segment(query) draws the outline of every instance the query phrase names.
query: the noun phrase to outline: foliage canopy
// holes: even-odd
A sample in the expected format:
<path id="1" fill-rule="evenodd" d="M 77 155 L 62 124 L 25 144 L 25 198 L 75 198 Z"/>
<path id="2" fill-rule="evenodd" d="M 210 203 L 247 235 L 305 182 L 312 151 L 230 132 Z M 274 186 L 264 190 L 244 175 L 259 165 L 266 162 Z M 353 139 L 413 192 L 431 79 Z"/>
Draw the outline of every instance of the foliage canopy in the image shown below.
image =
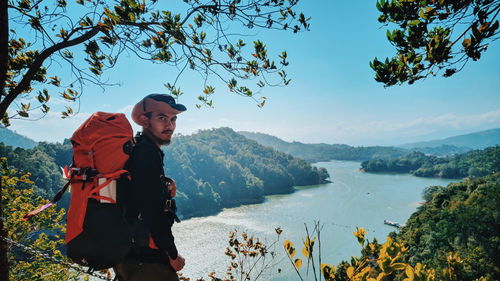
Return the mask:
<path id="1" fill-rule="evenodd" d="M 290 81 L 283 69 L 288 65 L 287 54 L 284 50 L 276 61 L 270 58 L 265 44 L 259 39 L 249 46 L 243 39 L 250 28 L 289 30 L 295 33 L 309 28 L 308 18 L 295 10 L 298 0 L 183 0 L 162 10 L 166 2 L 138 0 L 104 1 L 100 0 L 52 1 L 10 0 L 0 3 L 0 46 L 2 56 L 0 60 L 0 116 L 4 125 L 8 125 L 11 118 L 29 118 L 31 112 L 40 110 L 45 115 L 50 109 L 51 92 L 57 90 L 65 101 L 77 101 L 83 92 L 85 84 L 91 83 L 103 86 L 111 85 L 102 78 L 103 72 L 115 66 L 120 56 L 125 52 L 141 59 L 176 67 L 174 71 L 180 75 L 187 68 L 197 71 L 207 80 L 209 76 L 214 75 L 226 83 L 230 91 L 244 96 L 255 97 L 251 87 L 239 84 L 240 80 L 255 79 L 257 89 L 266 85 L 287 85 Z M 216 88 L 205 83 L 203 91 L 198 98 L 201 104 L 212 106 L 211 96 Z M 174 97 L 183 94 L 176 84 L 178 77 L 165 85 Z M 57 76 L 57 65 L 71 70 L 71 77 Z M 67 117 L 74 113 L 70 106 L 61 115 Z M 7 112 L 12 103 L 16 105 L 15 112 Z M 265 100 L 263 96 L 258 102 L 263 107 Z M 179 6 L 181 11 L 173 11 L 174 6 Z"/>
<path id="2" fill-rule="evenodd" d="M 447 258 L 451 251 L 461 257 L 460 262 L 461 269 L 457 280 L 474 280 L 482 276 L 489 280 L 499 280 L 500 272 L 498 265 L 500 261 L 499 253 L 500 247 L 500 171 L 485 177 L 450 184 L 445 187 L 429 187 L 426 191 L 426 198 L 427 202 L 423 205 L 411 216 L 406 225 L 398 235 L 398 240 L 408 246 L 408 251 L 405 255 L 405 260 L 412 264 L 419 263 L 424 263 L 434 268 L 443 269 L 447 267 Z"/>
<path id="3" fill-rule="evenodd" d="M 62 247 L 64 243 L 63 233 L 65 229 L 64 224 L 64 219 L 65 210 L 51 208 L 40 214 L 31 221 L 25 221 L 21 219 L 23 215 L 31 211 L 38 206 L 48 203 L 47 201 L 36 195 L 32 186 L 29 173 L 24 174 L 8 166 L 6 157 L 0 158 L 2 194 L 2 207 L 5 211 L 5 219 L 4 223 L 8 231 L 8 237 L 14 241 L 21 244 L 28 245 L 32 248 L 56 258 L 59 260 L 65 260 L 62 251 Z M 11 248 L 8 253 L 9 259 L 9 270 L 10 280 L 78 280 L 76 273 L 70 270 L 61 264 L 54 263 L 40 255 L 33 255 L 17 248 Z M 19 189 L 20 184 L 31 186 L 31 188 Z"/>
<path id="4" fill-rule="evenodd" d="M 499 24 L 497 18 L 500 11 L 500 1 L 496 0 L 400 0 L 379 0 L 376 5 L 381 14 L 378 19 L 380 23 L 397 25 L 396 29 L 387 31 L 387 39 L 396 47 L 396 55 L 392 58 L 381 61 L 376 58 L 369 65 L 376 71 L 375 80 L 389 86 L 406 83 L 411 84 L 418 80 L 431 76 L 441 75 L 448 77 L 463 69 L 467 62 L 479 60 L 490 44 L 499 38 L 498 32 Z"/>

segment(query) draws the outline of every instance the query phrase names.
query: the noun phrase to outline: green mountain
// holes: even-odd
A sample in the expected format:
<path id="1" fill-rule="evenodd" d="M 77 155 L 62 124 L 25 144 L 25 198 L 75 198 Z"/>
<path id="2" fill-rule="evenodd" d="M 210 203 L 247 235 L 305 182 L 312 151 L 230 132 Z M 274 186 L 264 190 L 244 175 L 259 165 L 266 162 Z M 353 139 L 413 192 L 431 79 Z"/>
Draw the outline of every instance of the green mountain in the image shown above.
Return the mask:
<path id="1" fill-rule="evenodd" d="M 244 203 L 253 203 L 260 202 L 264 199 L 264 195 L 293 192 L 292 186 L 324 183 L 329 175 L 325 169 L 312 166 L 303 160 L 261 145 L 254 141 L 248 139 L 228 128 L 220 128 L 211 130 L 205 130 L 189 136 L 177 136 L 169 147 L 165 149 L 166 157 L 166 173 L 177 181 L 181 194 L 179 198 L 179 204 L 185 206 L 193 206 L 189 209 L 185 208 L 183 214 L 198 214 L 200 208 L 207 210 L 218 210 L 222 207 L 234 206 Z"/>
<path id="2" fill-rule="evenodd" d="M 456 264 L 456 280 L 478 280 L 482 276 L 487 280 L 500 280 L 500 238 L 500 173 L 498 172 L 485 177 L 453 183 L 445 187 L 439 186 L 430 186 L 424 190 L 424 198 L 426 202 L 410 217 L 405 226 L 397 235 L 397 239 L 405 244 L 408 249 L 404 259 L 411 264 L 422 263 L 436 269 L 438 277 L 449 265 L 447 261 L 451 253 L 458 255 L 462 261 Z"/>
<path id="3" fill-rule="evenodd" d="M 500 145 L 500 128 L 495 128 L 497 129 L 492 129 L 473 133 L 451 137 L 443 139 L 412 143 L 402 145 L 399 147 L 408 148 L 415 148 L 432 147 L 436 147 L 444 145 L 450 145 L 458 147 L 467 147 L 473 149 L 482 149 L 496 145 Z"/>
<path id="4" fill-rule="evenodd" d="M 450 155 L 461 154 L 472 150 L 474 150 L 468 147 L 459 147 L 452 145 L 438 145 L 440 146 L 432 147 L 422 147 L 410 148 L 409 151 L 416 151 L 421 152 L 425 154 L 437 156 L 448 156 Z"/>
<path id="5" fill-rule="evenodd" d="M 322 143 L 318 144 L 306 144 L 299 142 L 287 142 L 273 136 L 267 134 L 242 131 L 238 133 L 261 144 L 306 160 L 310 162 L 315 162 L 335 160 L 352 160 L 359 161 L 373 159 L 384 159 L 403 155 L 407 153 L 405 149 L 393 147 L 377 146 L 359 147 L 355 147 L 343 144 L 326 144 Z"/>
<path id="6" fill-rule="evenodd" d="M 21 135 L 17 133 L 6 128 L 0 127 L 0 142 L 4 143 L 6 145 L 14 147 L 28 148 L 32 148 L 36 146 L 37 142 L 27 137 Z"/>
<path id="7" fill-rule="evenodd" d="M 71 164 L 72 154 L 71 145 L 67 144 L 63 145 L 58 143 L 52 144 L 42 142 L 37 146 L 31 149 L 15 148 L 0 143 L 0 155 L 7 158 L 8 165 L 13 168 L 22 172 L 31 174 L 30 178 L 34 183 L 37 194 L 49 199 L 66 183 L 62 177 L 59 167 Z M 19 187 L 23 188 L 24 184 Z"/>
<path id="8" fill-rule="evenodd" d="M 438 157 L 424 154 L 420 152 L 415 152 L 402 156 L 390 159 L 381 159 L 365 161 L 361 163 L 362 169 L 368 172 L 383 172 L 410 173 L 417 176 L 426 177 L 460 178 L 469 177 L 479 177 L 500 171 L 500 145 L 482 150 L 476 150 L 461 154 L 444 157 Z"/>
<path id="9" fill-rule="evenodd" d="M 303 160 L 261 145 L 240 135 L 228 128 L 221 128 L 212 130 L 201 131 L 195 134 L 187 136 L 176 136 L 170 146 L 165 149 L 165 165 L 166 175 L 176 180 L 178 188 L 177 200 L 180 214 L 185 217 L 213 214 L 225 208 L 250 203 L 264 202 L 265 195 L 294 192 L 293 186 L 326 183 L 329 176 L 326 169 L 315 167 Z M 72 160 L 72 148 L 70 142 L 67 140 L 62 143 L 42 143 L 31 149 L 14 148 L 0 144 L 0 155 L 7 157 L 9 165 L 22 171 L 32 173 L 31 179 L 35 182 L 37 193 L 49 199 L 65 184 L 61 176 L 59 167 L 69 165 Z M 67 207 L 69 203 L 66 199 L 60 206 Z"/>

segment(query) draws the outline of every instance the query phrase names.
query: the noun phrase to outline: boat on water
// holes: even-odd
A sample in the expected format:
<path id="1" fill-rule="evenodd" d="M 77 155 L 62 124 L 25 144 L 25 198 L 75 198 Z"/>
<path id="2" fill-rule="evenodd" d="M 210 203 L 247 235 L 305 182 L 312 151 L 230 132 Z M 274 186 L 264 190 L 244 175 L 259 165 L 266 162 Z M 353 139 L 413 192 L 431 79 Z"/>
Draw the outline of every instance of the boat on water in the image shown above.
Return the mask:
<path id="1" fill-rule="evenodd" d="M 388 220 L 384 220 L 384 224 L 392 226 L 399 228 L 401 228 L 405 226 L 405 224 L 401 224 L 397 222 L 395 222 Z"/>

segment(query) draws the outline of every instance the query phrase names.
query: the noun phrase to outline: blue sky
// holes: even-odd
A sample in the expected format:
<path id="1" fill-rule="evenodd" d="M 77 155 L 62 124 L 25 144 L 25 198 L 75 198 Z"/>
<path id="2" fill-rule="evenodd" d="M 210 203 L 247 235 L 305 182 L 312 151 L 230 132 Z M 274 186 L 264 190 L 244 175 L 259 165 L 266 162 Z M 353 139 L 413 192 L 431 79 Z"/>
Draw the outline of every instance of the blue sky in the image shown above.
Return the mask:
<path id="1" fill-rule="evenodd" d="M 195 109 L 196 98 L 203 88 L 203 81 L 197 73 L 185 72 L 179 82 L 185 94 L 178 100 L 190 109 L 178 118 L 177 133 L 190 134 L 197 130 L 227 126 L 233 129 L 267 133 L 289 141 L 294 140 L 309 143 L 344 143 L 356 145 L 389 145 L 444 137 L 492 128 L 500 127 L 500 43 L 494 42 L 479 62 L 470 62 L 463 71 L 450 78 L 437 77 L 418 82 L 411 86 L 397 86 L 386 88 L 373 80 L 374 74 L 368 64 L 374 57 L 383 58 L 393 55 L 393 49 L 384 36 L 387 29 L 377 22 L 378 12 L 375 7 L 375 1 L 310 1 L 302 0 L 299 7 L 307 16 L 311 16 L 311 31 L 299 34 L 252 29 L 250 38 L 260 38 L 268 45 L 270 54 L 277 54 L 283 50 L 287 51 L 291 63 L 287 71 L 293 83 L 286 87 L 265 87 L 261 94 L 269 99 L 264 108 L 258 108 L 253 100 L 231 94 L 223 83 L 215 83 L 216 93 L 213 97 L 215 108 Z M 60 114 L 55 111 L 37 122 L 14 120 L 11 129 L 38 141 L 60 141 L 71 136 L 72 132 L 93 112 L 100 111 L 129 113 L 132 106 L 145 95 L 154 92 L 165 92 L 164 83 L 174 78 L 177 73 L 175 68 L 162 65 L 153 65 L 125 55 L 115 68 L 105 73 L 104 77 L 121 85 L 106 88 L 104 92 L 97 87 L 89 86 L 80 102 L 80 113 L 71 119 L 59 119 Z M 56 98 L 56 103 L 64 104 Z"/>

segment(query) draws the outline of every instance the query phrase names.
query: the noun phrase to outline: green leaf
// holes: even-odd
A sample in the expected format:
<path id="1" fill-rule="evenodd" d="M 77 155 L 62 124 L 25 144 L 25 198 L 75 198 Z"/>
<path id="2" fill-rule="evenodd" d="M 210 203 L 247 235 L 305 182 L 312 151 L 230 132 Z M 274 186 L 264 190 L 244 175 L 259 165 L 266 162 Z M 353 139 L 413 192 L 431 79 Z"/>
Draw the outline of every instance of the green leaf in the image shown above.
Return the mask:
<path id="1" fill-rule="evenodd" d="M 42 111 L 43 113 L 47 113 L 50 109 L 50 107 L 44 104 L 42 106 Z"/>
<path id="2" fill-rule="evenodd" d="M 421 23 L 421 21 L 417 19 L 410 21 L 409 25 L 411 26 L 415 26 Z"/>
<path id="3" fill-rule="evenodd" d="M 20 116 L 26 118 L 30 117 L 29 116 L 29 114 L 27 112 L 23 111 L 17 111 Z"/>
<path id="4" fill-rule="evenodd" d="M 404 263 L 393 263 L 391 266 L 392 269 L 397 271 L 401 271 L 405 269 L 408 266 Z"/>
<path id="5" fill-rule="evenodd" d="M 54 77 L 50 77 L 48 78 L 52 81 L 48 82 L 48 83 L 58 87 L 59 85 L 60 87 L 60 78 L 56 76 L 52 76 Z"/>
<path id="6" fill-rule="evenodd" d="M 119 22 L 120 22 L 120 17 L 115 13 L 106 8 L 104 8 L 104 14 L 111 20 L 116 23 Z"/>
<path id="7" fill-rule="evenodd" d="M 387 37 L 389 41 L 393 41 L 393 33 L 389 30 L 387 30 L 386 33 L 386 37 Z"/>
<path id="8" fill-rule="evenodd" d="M 63 56 L 69 59 L 72 59 L 73 57 L 73 53 L 67 50 L 63 50 L 62 53 Z"/>

